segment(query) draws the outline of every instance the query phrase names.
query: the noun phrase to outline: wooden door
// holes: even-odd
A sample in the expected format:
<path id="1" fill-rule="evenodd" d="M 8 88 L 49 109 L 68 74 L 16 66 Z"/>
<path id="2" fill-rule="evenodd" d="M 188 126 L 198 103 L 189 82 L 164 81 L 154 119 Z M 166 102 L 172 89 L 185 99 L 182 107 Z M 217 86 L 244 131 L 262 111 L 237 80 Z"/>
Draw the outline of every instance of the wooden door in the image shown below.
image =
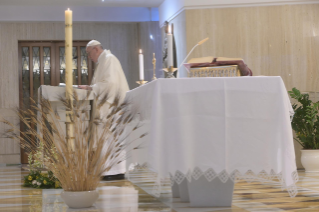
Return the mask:
<path id="1" fill-rule="evenodd" d="M 73 82 L 74 85 L 89 85 L 91 82 L 94 70 L 93 69 L 93 65 L 92 61 L 87 58 L 86 50 L 86 46 L 87 42 L 83 42 L 79 41 L 73 43 Z M 65 83 L 65 46 L 64 42 L 57 42 L 56 45 L 56 66 L 59 71 L 57 73 L 56 77 L 56 81 L 60 83 Z"/>
<path id="2" fill-rule="evenodd" d="M 38 97 L 38 88 L 42 85 L 58 86 L 60 83 L 64 83 L 65 65 L 64 41 L 56 42 L 19 42 L 19 59 L 20 63 L 19 70 L 19 104 L 20 108 L 30 109 L 30 97 L 37 101 Z M 88 59 L 85 49 L 87 42 L 85 41 L 76 41 L 73 45 L 73 67 L 74 83 L 75 85 L 90 84 L 93 74 L 93 66 L 92 61 Z M 27 163 L 27 153 L 21 148 L 21 163 Z M 24 131 L 24 126 L 20 122 L 20 130 Z"/>

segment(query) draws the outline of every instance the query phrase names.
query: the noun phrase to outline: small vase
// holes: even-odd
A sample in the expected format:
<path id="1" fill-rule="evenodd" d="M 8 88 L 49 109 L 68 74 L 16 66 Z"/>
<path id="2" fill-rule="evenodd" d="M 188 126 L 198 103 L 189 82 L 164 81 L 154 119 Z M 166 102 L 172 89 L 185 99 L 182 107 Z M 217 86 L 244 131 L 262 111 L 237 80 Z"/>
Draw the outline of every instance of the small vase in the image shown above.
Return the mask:
<path id="1" fill-rule="evenodd" d="M 319 150 L 301 150 L 302 155 L 301 156 L 301 162 L 303 166 L 304 167 L 306 172 L 319 172 Z"/>
<path id="2" fill-rule="evenodd" d="M 65 203 L 71 208 L 87 208 L 92 206 L 97 200 L 99 196 L 99 194 L 97 190 L 93 190 L 95 191 L 63 191 L 61 194 L 61 196 Z"/>

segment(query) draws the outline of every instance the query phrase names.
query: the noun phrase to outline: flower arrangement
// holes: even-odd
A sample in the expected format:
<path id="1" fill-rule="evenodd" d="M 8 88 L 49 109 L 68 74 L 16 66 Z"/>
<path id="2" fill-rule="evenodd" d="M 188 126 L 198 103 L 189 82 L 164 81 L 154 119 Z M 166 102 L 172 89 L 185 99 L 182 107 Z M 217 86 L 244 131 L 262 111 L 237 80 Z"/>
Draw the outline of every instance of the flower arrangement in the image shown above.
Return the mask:
<path id="1" fill-rule="evenodd" d="M 34 157 L 32 153 L 29 153 L 28 157 L 29 169 L 30 173 L 26 176 L 24 176 L 24 182 L 23 186 L 27 187 L 40 188 L 61 188 L 61 185 L 57 178 L 54 175 L 52 171 L 41 171 L 42 167 L 43 169 L 43 164 L 41 159 L 42 157 L 43 145 L 41 142 Z"/>
<path id="2" fill-rule="evenodd" d="M 89 123 L 85 123 L 82 116 L 86 116 L 83 105 L 86 99 L 79 99 L 77 93 L 74 91 L 72 100 L 60 97 L 60 100 L 64 106 L 66 111 L 65 118 L 73 124 L 74 135 L 72 144 L 70 144 L 64 128 L 60 125 L 59 120 L 62 118 L 55 108 L 51 104 L 49 100 L 40 97 L 37 103 L 30 97 L 30 109 L 17 109 L 17 114 L 23 124 L 26 128 L 22 131 L 15 125 L 4 119 L 1 121 L 9 127 L 5 132 L 6 136 L 18 141 L 26 151 L 36 155 L 40 145 L 44 145 L 41 148 L 43 164 L 49 171 L 47 175 L 36 171 L 31 171 L 29 175 L 25 177 L 25 184 L 32 187 L 43 188 L 47 186 L 60 186 L 66 191 L 92 191 L 96 189 L 100 181 L 100 177 L 104 172 L 108 171 L 115 165 L 126 159 L 126 154 L 121 153 L 140 148 L 139 146 L 135 147 L 131 145 L 134 140 L 144 137 L 147 134 L 143 134 L 128 142 L 128 135 L 140 127 L 139 123 L 135 124 L 131 127 L 126 128 L 134 119 L 135 115 L 130 112 L 128 101 L 121 101 L 119 97 L 115 97 L 112 104 L 108 103 L 108 94 L 95 96 L 96 108 L 106 107 L 110 111 L 102 117 L 100 116 L 91 118 Z M 87 97 L 90 95 L 89 91 Z"/>
<path id="3" fill-rule="evenodd" d="M 49 171 L 46 173 L 39 171 L 31 171 L 28 175 L 24 177 L 24 182 L 23 186 L 28 187 L 39 188 L 43 189 L 44 188 L 61 188 L 61 185 L 56 177 L 55 178 L 53 172 Z"/>

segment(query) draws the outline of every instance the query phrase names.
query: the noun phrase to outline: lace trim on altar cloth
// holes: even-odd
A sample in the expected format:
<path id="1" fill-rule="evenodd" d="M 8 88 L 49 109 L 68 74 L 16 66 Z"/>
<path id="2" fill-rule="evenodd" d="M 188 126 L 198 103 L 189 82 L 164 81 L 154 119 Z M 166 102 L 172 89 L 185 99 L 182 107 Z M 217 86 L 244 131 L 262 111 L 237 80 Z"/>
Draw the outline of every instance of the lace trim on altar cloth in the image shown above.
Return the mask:
<path id="1" fill-rule="evenodd" d="M 298 192 L 296 184 L 299 179 L 297 171 L 292 172 L 291 175 L 293 182 L 293 184 L 287 187 L 285 181 L 283 178 L 281 172 L 277 173 L 272 169 L 269 174 L 265 171 L 262 171 L 257 174 L 250 170 L 243 174 L 236 170 L 235 170 L 229 174 L 224 169 L 221 173 L 217 173 L 211 168 L 204 171 L 196 167 L 193 171 L 189 171 L 185 174 L 178 170 L 173 174 L 171 172 L 169 178 L 161 178 L 154 172 L 152 172 L 152 176 L 156 179 L 155 185 L 153 189 L 152 194 L 157 197 L 161 196 L 162 187 L 168 184 L 172 187 L 175 183 L 180 184 L 186 179 L 190 182 L 193 180 L 198 180 L 202 175 L 206 178 L 209 183 L 216 178 L 219 178 L 221 182 L 226 183 L 229 179 L 234 182 L 240 180 L 244 180 L 249 183 L 253 182 L 270 183 L 280 183 L 282 190 L 287 190 L 290 196 L 291 197 L 295 197 Z M 138 172 L 142 170 L 150 170 L 148 164 L 146 163 L 142 165 L 137 165 L 131 164 L 128 171 L 128 179 L 134 183 L 134 178 L 133 180 L 130 174 Z"/>

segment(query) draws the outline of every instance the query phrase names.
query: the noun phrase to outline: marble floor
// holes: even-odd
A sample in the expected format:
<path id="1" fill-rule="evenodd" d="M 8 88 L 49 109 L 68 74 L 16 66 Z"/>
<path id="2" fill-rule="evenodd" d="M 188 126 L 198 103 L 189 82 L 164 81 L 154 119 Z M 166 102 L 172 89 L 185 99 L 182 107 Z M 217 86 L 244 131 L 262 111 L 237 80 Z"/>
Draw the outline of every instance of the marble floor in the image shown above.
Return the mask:
<path id="1" fill-rule="evenodd" d="M 154 179 L 152 174 L 146 171 L 133 175 L 134 180 L 134 184 L 126 180 L 107 182 L 101 181 L 98 189 L 100 194 L 99 199 L 93 207 L 81 210 L 69 209 L 64 203 L 60 197 L 61 189 L 34 189 L 22 187 L 22 179 L 28 172 L 22 169 L 18 166 L 10 166 L 8 167 L 0 167 L 0 211 L 23 211 L 34 212 L 43 211 L 47 212 L 74 211 L 82 211 L 95 212 L 99 211 L 116 212 L 138 212 L 142 211 L 183 212 L 213 212 L 220 211 L 224 212 L 261 211 L 319 211 L 319 173 L 306 173 L 299 170 L 299 181 L 297 185 L 299 192 L 295 198 L 291 198 L 287 191 L 282 191 L 279 184 L 263 184 L 255 182 L 251 183 L 240 181 L 235 184 L 235 187 L 232 207 L 206 208 L 191 208 L 188 203 L 181 202 L 179 198 L 172 198 L 169 187 L 163 188 L 164 192 L 160 198 L 155 198 L 149 194 L 154 186 Z"/>

